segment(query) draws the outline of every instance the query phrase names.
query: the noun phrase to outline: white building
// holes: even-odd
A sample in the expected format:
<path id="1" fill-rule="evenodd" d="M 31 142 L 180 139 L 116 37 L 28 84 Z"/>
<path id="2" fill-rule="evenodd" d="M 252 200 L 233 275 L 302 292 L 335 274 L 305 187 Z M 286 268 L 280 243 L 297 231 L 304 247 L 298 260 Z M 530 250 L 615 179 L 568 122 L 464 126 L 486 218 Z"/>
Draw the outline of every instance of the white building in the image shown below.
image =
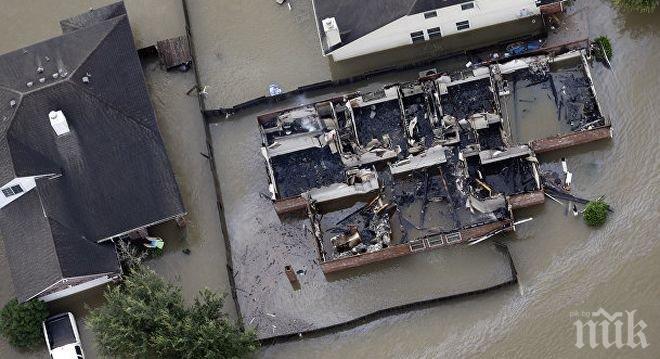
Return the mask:
<path id="1" fill-rule="evenodd" d="M 434 40 L 497 25 L 519 21 L 539 21 L 540 13 L 553 12 L 561 9 L 561 2 L 556 0 L 365 0 L 312 0 L 324 56 L 332 56 L 333 60 L 338 61 L 421 42 Z"/>

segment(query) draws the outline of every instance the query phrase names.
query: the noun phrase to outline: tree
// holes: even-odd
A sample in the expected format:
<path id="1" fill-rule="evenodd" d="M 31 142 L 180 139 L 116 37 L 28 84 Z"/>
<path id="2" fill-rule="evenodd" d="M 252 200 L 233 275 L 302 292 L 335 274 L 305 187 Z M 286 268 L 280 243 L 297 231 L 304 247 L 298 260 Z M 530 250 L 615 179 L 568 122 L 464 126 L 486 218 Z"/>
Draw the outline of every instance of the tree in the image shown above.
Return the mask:
<path id="1" fill-rule="evenodd" d="M 132 268 L 121 285 L 107 289 L 105 293 L 106 304 L 91 311 L 86 322 L 95 334 L 100 352 L 106 356 L 124 358 L 238 358 L 246 356 L 258 348 L 255 333 L 242 331 L 222 312 L 223 302 L 222 297 L 208 290 L 201 291 L 191 307 L 185 307 L 180 288 L 167 283 L 154 272 L 140 265 Z"/>
<path id="2" fill-rule="evenodd" d="M 594 39 L 595 48 L 594 53 L 596 59 L 602 61 L 606 59 L 610 60 L 612 58 L 613 52 L 610 40 L 607 36 L 600 36 Z"/>
<path id="3" fill-rule="evenodd" d="M 585 208 L 583 214 L 584 220 L 588 225 L 593 226 L 600 226 L 604 224 L 606 220 L 608 212 L 609 205 L 601 199 L 596 199 L 598 200 L 588 202 Z"/>
<path id="4" fill-rule="evenodd" d="M 37 300 L 33 300 L 23 303 L 19 303 L 16 297 L 6 304 L 0 312 L 0 334 L 5 337 L 12 346 L 25 349 L 32 349 L 37 345 L 44 342 L 42 327 L 42 323 L 49 315 L 48 308 L 44 302 Z"/>
<path id="5" fill-rule="evenodd" d="M 616 5 L 622 8 L 639 12 L 644 13 L 652 13 L 658 6 L 660 4 L 660 0 L 613 0 Z"/>

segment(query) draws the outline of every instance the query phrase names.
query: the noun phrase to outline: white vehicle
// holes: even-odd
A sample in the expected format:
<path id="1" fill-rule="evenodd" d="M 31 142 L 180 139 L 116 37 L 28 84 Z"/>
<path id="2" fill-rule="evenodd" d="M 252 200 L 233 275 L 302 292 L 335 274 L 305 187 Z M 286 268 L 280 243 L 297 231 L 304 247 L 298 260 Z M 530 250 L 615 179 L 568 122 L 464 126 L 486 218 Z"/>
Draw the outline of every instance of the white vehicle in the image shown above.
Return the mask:
<path id="1" fill-rule="evenodd" d="M 42 323 L 44 334 L 50 355 L 52 359 L 84 359 L 84 355 L 82 349 L 78 330 L 75 319 L 72 313 L 68 312 L 51 316 Z"/>

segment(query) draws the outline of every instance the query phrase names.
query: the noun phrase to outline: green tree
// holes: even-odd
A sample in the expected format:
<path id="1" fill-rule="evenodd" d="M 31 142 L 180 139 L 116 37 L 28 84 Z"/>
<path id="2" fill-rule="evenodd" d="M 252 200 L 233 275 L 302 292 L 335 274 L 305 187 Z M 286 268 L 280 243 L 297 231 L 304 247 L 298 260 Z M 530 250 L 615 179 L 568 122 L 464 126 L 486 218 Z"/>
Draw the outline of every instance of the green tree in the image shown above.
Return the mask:
<path id="1" fill-rule="evenodd" d="M 12 346 L 25 349 L 33 349 L 36 345 L 45 343 L 42 328 L 42 323 L 49 315 L 48 308 L 44 302 L 37 300 L 32 300 L 24 303 L 20 303 L 14 298 L 6 304 L 0 312 L 0 334 L 5 337 Z"/>
<path id="2" fill-rule="evenodd" d="M 611 61 L 613 53 L 611 43 L 608 37 L 604 36 L 600 36 L 594 39 L 595 48 L 594 53 L 596 59 L 603 61 L 606 58 Z"/>
<path id="3" fill-rule="evenodd" d="M 622 8 L 639 12 L 644 13 L 651 13 L 657 8 L 660 3 L 660 0 L 613 0 L 614 4 Z"/>
<path id="4" fill-rule="evenodd" d="M 104 293 L 106 304 L 91 311 L 87 319 L 87 323 L 94 333 L 101 353 L 107 356 L 123 358 L 238 358 L 247 356 L 258 348 L 255 333 L 242 331 L 222 312 L 223 302 L 222 297 L 208 290 L 202 290 L 191 307 L 184 304 L 180 288 L 167 283 L 154 272 L 141 265 L 132 268 L 121 285 L 110 288 Z"/>
<path id="5" fill-rule="evenodd" d="M 600 226 L 604 224 L 607 218 L 608 210 L 610 206 L 601 199 L 599 199 L 594 201 L 590 201 L 585 207 L 583 214 L 584 220 L 588 225 L 593 226 Z"/>

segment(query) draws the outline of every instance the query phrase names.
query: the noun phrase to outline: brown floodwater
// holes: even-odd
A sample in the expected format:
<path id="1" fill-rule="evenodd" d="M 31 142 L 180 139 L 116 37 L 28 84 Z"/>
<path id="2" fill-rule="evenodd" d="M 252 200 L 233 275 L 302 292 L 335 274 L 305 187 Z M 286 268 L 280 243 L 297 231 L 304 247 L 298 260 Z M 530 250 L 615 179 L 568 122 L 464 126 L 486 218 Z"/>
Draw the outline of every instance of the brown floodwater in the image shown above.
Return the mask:
<path id="1" fill-rule="evenodd" d="M 542 157 L 541 161 L 556 161 L 565 156 L 574 175 L 573 192 L 588 197 L 604 195 L 615 210 L 605 226 L 596 230 L 590 229 L 578 218 L 565 214 L 561 205 L 551 201 L 518 214 L 520 218 L 531 216 L 535 218 L 531 224 L 521 226 L 515 234 L 500 239 L 511 251 L 519 276 L 518 286 L 391 316 L 333 334 L 275 344 L 262 349 L 262 356 L 270 358 L 303 357 L 341 358 L 352 357 L 400 358 L 405 357 L 441 358 L 477 357 L 498 358 L 620 358 L 657 358 L 660 339 L 660 280 L 660 249 L 658 229 L 660 179 L 660 165 L 655 154 L 658 148 L 660 72 L 660 12 L 645 16 L 618 12 L 608 2 L 584 1 L 576 4 L 572 16 L 585 24 L 587 32 L 592 37 L 604 34 L 610 37 L 614 46 L 613 72 L 597 64 L 592 69 L 603 111 L 613 121 L 614 139 Z M 596 311 L 600 306 L 608 311 L 637 310 L 636 316 L 649 326 L 643 331 L 651 345 L 647 348 L 576 349 L 576 335 L 571 311 Z"/>
<path id="2" fill-rule="evenodd" d="M 409 357 L 432 358 L 546 358 L 657 358 L 660 341 L 660 248 L 657 231 L 659 214 L 660 168 L 657 156 L 660 104 L 660 12 L 645 16 L 618 12 L 607 1 L 591 0 L 576 3 L 572 17 L 586 24 L 586 33 L 591 36 L 605 34 L 612 39 L 614 49 L 613 72 L 596 63 L 593 73 L 603 112 L 612 119 L 614 139 L 542 157 L 542 161 L 556 161 L 565 156 L 574 175 L 573 192 L 584 197 L 605 196 L 615 210 L 604 227 L 593 231 L 552 201 L 518 214 L 520 218 L 532 216 L 535 221 L 519 227 L 517 233 L 497 240 L 507 245 L 515 263 L 519 280 L 518 284 L 482 294 L 448 301 L 389 316 L 329 334 L 301 338 L 266 346 L 258 355 L 265 358 L 331 358 L 364 357 L 393 358 Z M 226 291 L 228 283 L 224 252 L 207 162 L 198 154 L 205 151 L 195 100 L 183 94 L 194 83 L 190 73 L 165 75 L 149 62 L 145 69 L 156 108 L 178 108 L 160 124 L 186 204 L 195 223 L 152 265 L 163 275 L 182 284 L 187 298 L 205 286 Z M 30 2 L 3 0 L 0 18 L 0 51 L 4 52 L 59 34 L 58 20 L 105 1 L 65 0 L 55 6 L 49 1 Z M 576 349 L 572 311 L 596 311 L 600 306 L 609 311 L 638 310 L 637 317 L 649 325 L 644 331 L 651 346 L 646 349 Z M 300 69 L 299 79 L 294 71 L 285 72 L 291 77 L 280 80 L 286 87 L 320 77 L 316 70 L 302 67 L 297 57 L 319 56 L 318 51 L 297 52 L 291 67 Z M 78 308 L 76 314 L 84 315 L 81 302 L 93 306 L 99 303 L 100 293 L 92 292 L 70 303 L 58 303 L 54 309 Z M 131 17 L 134 30 L 139 31 L 168 27 L 180 20 L 169 21 L 144 15 L 142 27 Z M 0 301 L 7 301 L 13 291 L 5 260 L 0 260 Z M 266 81 L 271 79 L 259 69 L 213 66 L 216 71 L 234 71 L 237 83 L 255 73 Z M 249 12 L 254 19 L 247 27 L 262 23 L 267 25 L 264 38 L 277 31 L 277 21 L 263 18 L 269 13 Z M 28 354 L 18 353 L 0 340 L 0 358 L 47 357 L 44 351 Z M 209 6 L 206 0 L 201 11 L 225 11 L 239 2 L 224 1 L 226 6 Z M 200 60 L 209 63 L 223 60 L 223 53 L 232 50 L 223 48 Z M 128 5 L 143 14 L 149 14 L 149 6 L 133 1 Z M 263 40 L 261 46 L 276 46 L 271 53 L 279 57 L 284 52 L 276 43 Z M 223 36 L 210 23 L 203 26 L 209 37 Z M 82 338 L 87 344 L 93 339 L 85 330 Z M 325 68 L 325 59 L 309 61 Z M 191 257 L 181 253 L 182 248 L 192 248 Z M 93 350 L 87 349 L 88 357 L 95 357 Z M 261 0 L 266 7 L 274 2 Z M 533 135 L 533 126 L 524 129 Z"/>

